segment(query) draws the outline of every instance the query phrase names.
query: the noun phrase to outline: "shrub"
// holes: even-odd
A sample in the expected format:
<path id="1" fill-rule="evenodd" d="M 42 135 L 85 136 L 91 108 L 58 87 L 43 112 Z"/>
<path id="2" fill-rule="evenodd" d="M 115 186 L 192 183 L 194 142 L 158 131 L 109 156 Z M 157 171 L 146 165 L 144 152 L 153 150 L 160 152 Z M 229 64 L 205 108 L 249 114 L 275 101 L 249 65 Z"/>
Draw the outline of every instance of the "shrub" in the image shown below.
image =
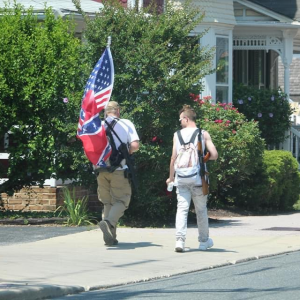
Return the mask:
<path id="1" fill-rule="evenodd" d="M 264 185 L 264 192 L 261 196 L 259 204 L 262 209 L 271 210 L 283 210 L 292 209 L 293 205 L 298 201 L 300 190 L 300 174 L 298 170 L 299 165 L 297 161 L 290 152 L 281 150 L 274 150 L 272 151 L 265 151 L 264 156 L 264 175 L 267 177 L 260 181 L 267 183 L 262 185 Z"/>
<path id="2" fill-rule="evenodd" d="M 70 225 L 79 226 L 88 225 L 92 225 L 93 223 L 91 221 L 92 218 L 88 210 L 87 205 L 88 197 L 86 196 L 81 199 L 76 199 L 76 195 L 74 187 L 72 192 L 66 187 L 64 187 L 63 189 L 64 201 L 64 205 L 56 210 L 60 210 L 60 216 L 64 212 L 67 216 L 67 220 L 66 224 L 70 226 Z"/>
<path id="3" fill-rule="evenodd" d="M 260 136 L 260 132 L 257 123 L 253 121 L 247 121 L 244 115 L 238 112 L 236 108 L 230 104 L 217 103 L 216 105 L 210 103 L 209 98 L 203 100 L 194 95 L 190 95 L 196 103 L 195 108 L 199 117 L 197 121 L 198 125 L 209 132 L 216 147 L 219 155 L 218 161 L 208 161 L 208 166 L 210 174 L 210 205 L 227 204 L 236 204 L 236 200 L 243 202 L 243 198 L 236 199 L 240 193 L 236 193 L 235 188 L 242 184 L 246 184 L 252 180 L 253 175 L 257 173 L 262 164 L 263 153 L 265 145 L 263 140 Z"/>
<path id="4" fill-rule="evenodd" d="M 210 180 L 210 205 L 228 204 L 246 208 L 255 211 L 271 211 L 291 209 L 299 199 L 300 185 L 300 176 L 298 170 L 298 163 L 290 152 L 275 150 L 269 151 L 265 150 L 265 145 L 264 141 L 261 137 L 257 122 L 247 120 L 243 114 L 239 113 L 237 109 L 230 104 L 217 103 L 216 105 L 210 103 L 209 98 L 201 99 L 198 96 L 192 95 L 191 96 L 197 104 L 196 108 L 200 117 L 198 121 L 201 128 L 205 129 L 209 132 L 218 151 L 219 157 L 217 161 L 213 162 L 209 162 Z"/>
<path id="5" fill-rule="evenodd" d="M 83 91 L 84 82 L 83 78 L 82 49 L 80 40 L 74 36 L 74 23 L 55 16 L 51 8 L 45 9 L 45 18 L 42 23 L 32 9 L 25 10 L 22 6 L 15 4 L 14 9 L 4 8 L 0 9 L 1 16 L 0 21 L 1 30 L 0 57 L 0 139 L 8 131 L 11 135 L 7 151 L 11 154 L 9 158 L 8 179 L 0 188 L 0 192 L 12 192 L 26 186 L 41 184 L 53 174 L 62 179 L 73 178 L 78 178 L 81 170 L 86 170 L 87 160 L 83 158 L 82 147 L 80 141 L 72 143 L 75 139 L 80 103 Z M 88 177 L 86 173 L 84 177 Z"/>
<path id="6" fill-rule="evenodd" d="M 300 186 L 300 177 L 298 169 L 298 163 L 291 153 L 283 150 L 265 150 L 263 158 L 263 162 L 257 173 L 253 176 L 251 180 L 234 185 L 232 189 L 236 191 L 236 205 L 251 210 L 261 212 L 272 212 L 292 209 L 294 204 L 299 200 Z"/>
<path id="7" fill-rule="evenodd" d="M 254 120 L 258 122 L 258 125 L 261 132 L 261 136 L 265 139 L 266 144 L 272 149 L 280 143 L 284 141 L 285 137 L 285 133 L 290 127 L 290 117 L 293 111 L 292 110 L 286 95 L 279 90 L 261 90 L 248 86 L 239 85 L 234 87 L 233 102 L 240 112 L 244 114 L 249 121 Z"/>

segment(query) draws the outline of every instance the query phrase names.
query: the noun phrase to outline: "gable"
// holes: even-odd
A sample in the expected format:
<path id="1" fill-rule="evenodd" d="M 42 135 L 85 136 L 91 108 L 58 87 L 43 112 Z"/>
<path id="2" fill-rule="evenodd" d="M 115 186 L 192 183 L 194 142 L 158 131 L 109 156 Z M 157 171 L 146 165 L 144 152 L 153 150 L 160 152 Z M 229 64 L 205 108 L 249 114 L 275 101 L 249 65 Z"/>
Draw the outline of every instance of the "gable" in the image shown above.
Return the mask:
<path id="1" fill-rule="evenodd" d="M 272 22 L 287 23 L 291 23 L 294 21 L 293 20 L 287 17 L 265 7 L 263 7 L 255 3 L 252 3 L 252 1 L 242 0 L 235 0 L 234 3 L 234 14 L 237 21 L 238 22 Z"/>
<path id="2" fill-rule="evenodd" d="M 277 13 L 285 16 L 293 20 L 295 20 L 300 21 L 300 0 L 250 0 L 248 1 L 262 6 Z"/>

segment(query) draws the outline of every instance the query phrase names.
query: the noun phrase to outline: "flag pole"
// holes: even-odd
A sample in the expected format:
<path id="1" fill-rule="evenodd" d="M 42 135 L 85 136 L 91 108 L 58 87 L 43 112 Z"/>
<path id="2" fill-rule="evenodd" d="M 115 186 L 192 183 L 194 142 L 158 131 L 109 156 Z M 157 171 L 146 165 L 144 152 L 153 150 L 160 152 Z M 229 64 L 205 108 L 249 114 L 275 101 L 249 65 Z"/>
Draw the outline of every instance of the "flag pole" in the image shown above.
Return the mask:
<path id="1" fill-rule="evenodd" d="M 108 36 L 107 47 L 108 49 L 110 47 L 111 43 L 111 36 Z"/>

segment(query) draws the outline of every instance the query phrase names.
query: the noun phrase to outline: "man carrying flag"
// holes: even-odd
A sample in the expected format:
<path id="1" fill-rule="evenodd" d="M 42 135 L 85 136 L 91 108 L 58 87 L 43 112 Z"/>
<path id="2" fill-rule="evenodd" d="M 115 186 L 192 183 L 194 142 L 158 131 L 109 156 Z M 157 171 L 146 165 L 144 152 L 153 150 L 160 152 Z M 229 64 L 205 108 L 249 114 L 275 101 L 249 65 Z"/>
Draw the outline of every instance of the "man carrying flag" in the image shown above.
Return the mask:
<path id="1" fill-rule="evenodd" d="M 104 206 L 102 214 L 102 221 L 100 221 L 99 226 L 103 233 L 103 237 L 104 241 L 107 246 L 116 245 L 118 242 L 116 238 L 116 230 L 118 221 L 122 217 L 130 202 L 132 191 L 128 174 L 128 167 L 125 159 L 122 159 L 122 154 L 117 166 L 112 164 L 115 153 L 112 153 L 112 147 L 116 152 L 122 144 L 129 155 L 139 150 L 139 138 L 133 123 L 126 119 L 120 119 L 120 108 L 118 103 L 114 101 L 109 101 L 112 92 L 114 79 L 114 69 L 113 62 L 109 47 L 110 40 L 108 46 L 99 60 L 91 74 L 85 89 L 79 121 L 77 136 L 82 140 L 85 153 L 97 172 L 98 193 L 98 197 Z M 99 112 L 105 108 L 105 122 L 101 122 L 99 118 Z M 106 131 L 110 137 L 110 143 L 108 142 Z"/>

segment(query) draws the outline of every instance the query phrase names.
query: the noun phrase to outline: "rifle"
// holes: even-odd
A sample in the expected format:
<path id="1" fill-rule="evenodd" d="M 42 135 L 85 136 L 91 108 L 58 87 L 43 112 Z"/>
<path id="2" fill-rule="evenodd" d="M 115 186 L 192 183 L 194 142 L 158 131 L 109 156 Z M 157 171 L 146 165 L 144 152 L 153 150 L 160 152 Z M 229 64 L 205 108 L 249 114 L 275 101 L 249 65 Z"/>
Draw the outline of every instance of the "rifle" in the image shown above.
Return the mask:
<path id="1" fill-rule="evenodd" d="M 118 151 L 122 154 L 126 162 L 126 164 L 128 167 L 129 172 L 127 174 L 125 169 L 125 177 L 128 178 L 130 183 L 132 183 L 133 186 L 136 192 L 138 191 L 138 184 L 135 171 L 133 155 L 130 155 L 126 143 L 123 143 L 113 128 L 110 123 L 105 120 L 105 122 L 109 128 L 114 134 L 116 136 L 120 143 L 120 146 L 118 147 Z"/>
<path id="2" fill-rule="evenodd" d="M 209 160 L 210 154 L 208 151 L 204 156 L 202 145 L 202 133 L 200 128 L 198 136 L 198 152 L 200 167 L 200 175 L 202 183 L 202 190 L 204 197 L 206 194 L 207 196 L 209 192 L 208 173 L 205 169 L 205 163 Z"/>

